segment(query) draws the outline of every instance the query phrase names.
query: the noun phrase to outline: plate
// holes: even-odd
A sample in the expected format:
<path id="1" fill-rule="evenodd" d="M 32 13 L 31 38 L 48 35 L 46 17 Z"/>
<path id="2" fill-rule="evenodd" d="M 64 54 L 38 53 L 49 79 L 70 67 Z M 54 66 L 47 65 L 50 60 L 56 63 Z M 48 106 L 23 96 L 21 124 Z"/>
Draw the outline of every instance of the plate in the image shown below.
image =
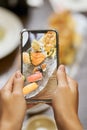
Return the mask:
<path id="1" fill-rule="evenodd" d="M 49 0 L 55 12 L 57 12 L 63 8 L 67 9 L 71 11 L 75 11 L 86 12 L 87 10 L 87 0 Z"/>
<path id="2" fill-rule="evenodd" d="M 20 31 L 22 30 L 23 26 L 20 20 L 15 14 L 8 10 L 4 8 L 0 7 L 0 59 L 1 59 L 8 55 L 15 50 L 18 45 L 19 45 L 20 41 Z"/>
<path id="3" fill-rule="evenodd" d="M 32 117 L 31 117 L 27 120 L 25 126 L 21 129 L 24 130 L 30 130 L 28 129 L 32 130 L 30 129 L 35 130 L 57 130 L 57 128 L 54 118 L 52 118 L 47 115 L 43 114 L 44 115 L 35 115 Z"/>
<path id="4" fill-rule="evenodd" d="M 50 106 L 46 104 L 40 104 L 42 103 L 38 104 L 31 108 L 27 109 L 25 118 L 23 123 L 22 130 L 25 130 L 27 125 L 28 117 L 27 119 L 27 114 L 32 115 L 39 114 L 37 113 L 44 112 L 46 110 L 52 108 Z"/>
<path id="5" fill-rule="evenodd" d="M 71 11 L 71 15 L 74 21 L 75 25 L 75 31 L 74 29 L 77 39 L 78 40 L 75 39 L 73 44 L 75 45 L 76 52 L 75 57 L 73 63 L 69 65 L 68 63 L 66 66 L 67 72 L 71 77 L 75 77 L 77 75 L 78 71 L 78 70 L 83 59 L 86 51 L 87 49 L 87 42 L 86 44 L 87 37 L 86 39 L 87 35 L 87 18 L 83 15 L 79 13 L 72 13 Z"/>
<path id="6" fill-rule="evenodd" d="M 50 109 L 50 106 L 46 104 L 40 104 L 42 103 L 38 104 L 31 108 L 27 109 L 27 114 L 36 114 L 44 111 L 48 109 L 49 107 Z"/>

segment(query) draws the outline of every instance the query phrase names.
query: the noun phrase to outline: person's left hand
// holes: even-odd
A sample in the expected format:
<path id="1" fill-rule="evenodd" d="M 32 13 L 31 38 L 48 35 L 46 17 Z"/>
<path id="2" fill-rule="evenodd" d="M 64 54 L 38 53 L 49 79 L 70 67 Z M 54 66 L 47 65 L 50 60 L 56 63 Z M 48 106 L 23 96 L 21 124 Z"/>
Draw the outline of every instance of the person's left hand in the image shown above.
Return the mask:
<path id="1" fill-rule="evenodd" d="M 6 84 L 0 91 L 0 130 L 20 130 L 22 126 L 22 122 L 23 122 L 26 110 L 26 102 L 24 98 L 23 91 L 23 80 L 22 75 L 18 70 L 9 80 Z"/>

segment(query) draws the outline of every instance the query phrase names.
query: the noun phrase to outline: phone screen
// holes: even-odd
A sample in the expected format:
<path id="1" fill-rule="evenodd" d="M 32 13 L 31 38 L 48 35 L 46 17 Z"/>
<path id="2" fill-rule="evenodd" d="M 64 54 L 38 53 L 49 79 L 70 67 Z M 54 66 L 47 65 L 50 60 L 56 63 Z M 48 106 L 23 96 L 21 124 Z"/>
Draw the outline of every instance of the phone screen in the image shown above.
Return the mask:
<path id="1" fill-rule="evenodd" d="M 41 92 L 46 86 L 49 79 L 52 75 L 55 70 L 58 66 L 58 35 L 56 31 L 54 30 L 23 30 L 21 34 L 21 65 L 21 69 L 24 79 L 24 94 L 27 98 L 31 98 L 35 96 Z"/>

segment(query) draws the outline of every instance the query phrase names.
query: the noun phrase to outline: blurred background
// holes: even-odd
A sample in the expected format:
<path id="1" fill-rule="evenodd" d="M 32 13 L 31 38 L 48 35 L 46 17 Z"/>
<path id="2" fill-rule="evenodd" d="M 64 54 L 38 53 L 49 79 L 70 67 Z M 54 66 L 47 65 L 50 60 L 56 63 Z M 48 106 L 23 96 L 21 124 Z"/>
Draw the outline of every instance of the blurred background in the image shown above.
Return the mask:
<path id="1" fill-rule="evenodd" d="M 20 44 L 20 32 L 21 32 L 23 28 L 32 29 L 47 29 L 52 28 L 57 30 L 59 35 L 59 58 L 60 64 L 62 63 L 66 65 L 67 73 L 72 77 L 78 81 L 79 85 L 79 93 L 80 97 L 79 104 L 79 116 L 85 130 L 87 130 L 87 105 L 86 101 L 87 97 L 87 85 L 86 81 L 87 73 L 87 59 L 86 61 L 87 53 L 87 22 L 87 1 L 85 0 L 64 0 L 66 1 L 60 0 L 0 0 L 0 89 L 4 85 L 10 76 L 17 70 L 19 66 L 20 56 L 19 52 Z M 42 114 L 46 114 L 50 115 L 51 112 L 53 115 L 52 108 L 45 106 L 43 107 L 45 111 L 43 112 L 42 106 L 41 106 L 34 109 L 35 114 L 40 111 L 40 113 L 42 109 Z M 33 110 L 29 111 L 28 110 L 28 114 L 34 113 L 31 111 Z"/>

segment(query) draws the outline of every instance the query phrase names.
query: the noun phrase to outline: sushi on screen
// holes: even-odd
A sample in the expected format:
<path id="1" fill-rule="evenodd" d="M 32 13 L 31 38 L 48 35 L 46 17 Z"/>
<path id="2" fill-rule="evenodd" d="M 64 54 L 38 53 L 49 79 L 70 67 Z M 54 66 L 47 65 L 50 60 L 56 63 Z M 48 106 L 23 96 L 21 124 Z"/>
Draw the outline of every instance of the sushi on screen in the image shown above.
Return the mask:
<path id="1" fill-rule="evenodd" d="M 46 73 L 47 73 L 47 69 L 49 61 L 49 59 L 54 59 L 54 58 L 56 54 L 56 36 L 55 32 L 49 31 L 42 37 L 42 38 L 38 40 L 34 39 L 31 44 L 31 48 L 29 51 L 29 49 L 26 51 L 22 53 L 23 63 L 24 66 L 28 65 L 28 69 L 26 70 L 30 71 L 28 70 L 30 66 L 31 74 L 29 71 L 29 75 L 25 73 L 24 75 L 23 73 L 23 79 L 25 80 L 26 84 L 23 89 L 23 94 L 25 95 L 31 93 L 31 92 L 36 90 L 39 86 L 38 82 L 43 80 L 45 72 Z M 46 62 L 48 59 L 48 63 Z M 42 42 L 43 44 L 43 45 L 41 44 Z"/>

